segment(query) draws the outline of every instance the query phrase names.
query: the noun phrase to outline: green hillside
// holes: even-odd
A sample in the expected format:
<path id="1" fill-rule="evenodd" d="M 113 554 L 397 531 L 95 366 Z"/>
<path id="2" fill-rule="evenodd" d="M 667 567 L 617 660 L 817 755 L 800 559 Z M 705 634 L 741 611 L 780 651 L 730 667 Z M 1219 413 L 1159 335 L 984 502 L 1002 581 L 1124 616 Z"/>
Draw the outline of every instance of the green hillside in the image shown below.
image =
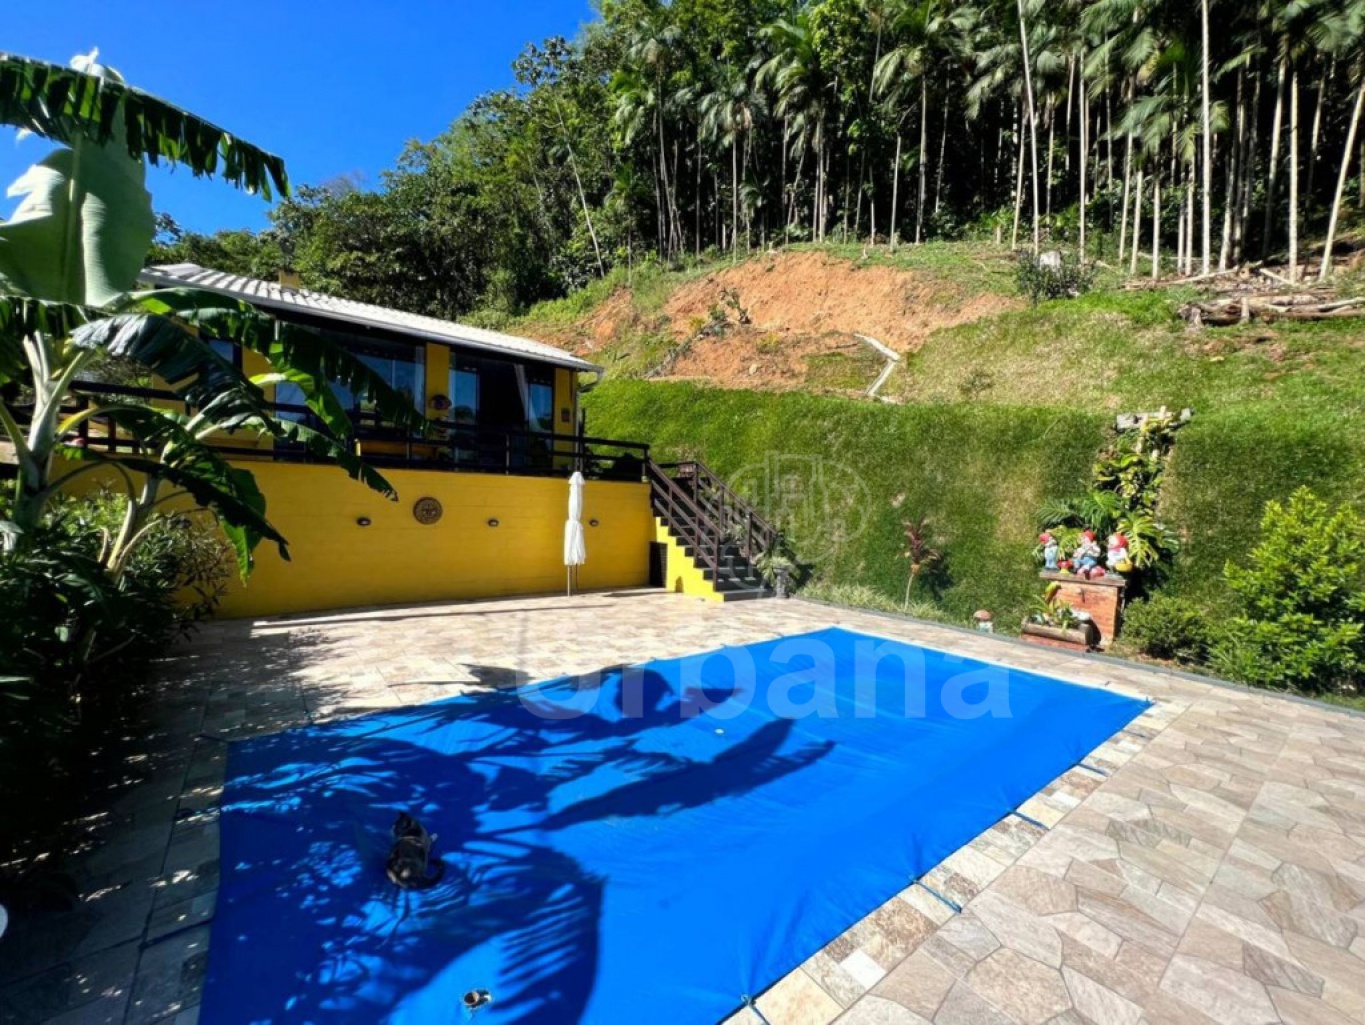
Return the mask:
<path id="1" fill-rule="evenodd" d="M 594 434 L 639 438 L 655 444 L 659 458 L 699 457 L 746 489 L 785 524 L 811 573 L 812 593 L 889 607 L 902 603 L 906 576 L 902 523 L 927 515 L 946 554 L 944 570 L 915 593 L 915 611 L 965 623 L 976 608 L 990 609 L 1003 629 L 1016 628 L 1038 588 L 1033 551 L 1041 505 L 1083 493 L 1094 461 L 1113 441 L 1117 413 L 1193 407 L 1195 419 L 1178 433 L 1161 492 L 1159 514 L 1180 538 L 1181 548 L 1155 592 L 1187 599 L 1213 622 L 1231 607 L 1223 573 L 1226 562 L 1243 560 L 1257 539 L 1264 505 L 1306 485 L 1331 502 L 1357 504 L 1365 493 L 1365 322 L 1353 319 L 1189 329 L 1177 310 L 1198 293 L 1192 288 L 1126 290 L 1110 284 L 1078 299 L 1023 305 L 931 333 L 894 371 L 879 402 L 849 393 L 818 396 L 810 383 L 757 380 L 751 388 L 720 388 L 703 381 L 641 380 L 637 365 L 614 356 L 637 345 L 642 324 L 659 347 L 661 326 L 647 317 L 628 318 L 593 355 L 609 367 L 608 379 L 587 398 L 590 429 Z M 698 272 L 651 277 L 645 296 L 648 310 L 667 309 L 672 288 L 697 288 Z M 593 323 L 603 302 L 631 308 L 635 298 L 618 290 L 582 306 L 559 326 L 572 340 L 575 324 Z M 1007 278 L 988 272 L 957 288 L 955 301 L 1008 293 Z M 933 258 L 989 266 L 1001 256 L 994 247 L 959 244 Z M 706 341 L 713 346 L 744 344 L 741 336 Z M 861 265 L 861 255 L 844 252 L 840 257 Z"/>

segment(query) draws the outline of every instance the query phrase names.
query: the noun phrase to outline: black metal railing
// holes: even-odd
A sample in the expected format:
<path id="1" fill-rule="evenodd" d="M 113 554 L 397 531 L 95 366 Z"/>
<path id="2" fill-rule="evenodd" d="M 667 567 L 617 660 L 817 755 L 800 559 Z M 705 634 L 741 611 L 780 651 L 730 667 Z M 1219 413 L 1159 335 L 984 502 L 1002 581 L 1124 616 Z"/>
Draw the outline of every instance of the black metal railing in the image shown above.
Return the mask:
<path id="1" fill-rule="evenodd" d="M 351 411 L 352 432 L 340 441 L 374 466 L 537 476 L 567 476 L 576 470 L 593 479 L 644 480 L 650 447 L 642 443 L 508 427 L 428 421 L 422 434 L 384 422 L 375 411 Z M 137 437 L 119 427 L 114 418 L 98 412 L 99 405 L 113 399 L 194 411 L 181 397 L 169 391 L 80 381 L 62 412 L 65 416 L 96 409 L 71 432 L 67 441 L 109 454 L 134 453 L 142 448 Z M 300 463 L 325 462 L 301 444 L 245 430 L 221 433 L 209 441 L 214 450 L 226 456 Z M 293 420 L 319 430 L 323 425 L 306 405 L 270 402 L 265 406 L 276 418 Z M 237 436 L 250 436 L 252 444 L 235 444 Z"/>
<path id="2" fill-rule="evenodd" d="M 735 575 L 736 566 L 726 556 L 731 547 L 751 566 L 761 555 L 774 549 L 780 540 L 779 532 L 748 503 L 702 463 L 696 461 L 661 464 L 650 461 L 645 465 L 654 513 L 678 535 L 684 545 L 692 548 L 703 570 L 709 570 L 716 583 Z"/>
<path id="3" fill-rule="evenodd" d="M 772 549 L 779 542 L 779 533 L 748 501 L 738 494 L 702 462 L 694 460 L 675 463 L 656 464 L 667 474 L 670 470 L 677 483 L 691 494 L 698 508 L 703 511 L 714 530 L 737 546 L 746 559 L 752 560 Z"/>

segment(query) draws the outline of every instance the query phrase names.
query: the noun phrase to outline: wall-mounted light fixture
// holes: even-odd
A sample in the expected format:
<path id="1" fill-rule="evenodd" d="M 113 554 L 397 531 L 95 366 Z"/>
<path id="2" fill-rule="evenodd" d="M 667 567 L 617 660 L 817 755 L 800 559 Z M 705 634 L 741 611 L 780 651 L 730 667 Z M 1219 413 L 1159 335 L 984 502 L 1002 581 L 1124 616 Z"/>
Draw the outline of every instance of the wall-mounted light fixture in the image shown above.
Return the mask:
<path id="1" fill-rule="evenodd" d="M 600 525 L 600 521 L 595 518 L 589 520 L 589 526 L 593 527 L 597 527 Z"/>
<path id="2" fill-rule="evenodd" d="M 356 524 L 361 527 L 366 527 L 370 526 L 372 522 L 371 518 L 364 516 L 356 518 Z"/>
<path id="3" fill-rule="evenodd" d="M 487 525 L 491 528 L 495 528 L 500 525 L 500 521 L 496 518 L 491 518 L 487 520 Z"/>

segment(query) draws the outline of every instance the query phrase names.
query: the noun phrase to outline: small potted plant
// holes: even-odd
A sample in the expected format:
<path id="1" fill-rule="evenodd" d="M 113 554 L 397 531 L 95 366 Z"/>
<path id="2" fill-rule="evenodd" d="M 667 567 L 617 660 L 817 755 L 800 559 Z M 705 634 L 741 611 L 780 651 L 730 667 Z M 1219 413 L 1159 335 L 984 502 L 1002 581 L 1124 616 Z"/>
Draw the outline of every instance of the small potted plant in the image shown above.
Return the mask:
<path id="1" fill-rule="evenodd" d="M 1031 643 L 1080 651 L 1086 651 L 1095 647 L 1096 635 L 1095 627 L 1088 614 L 1076 611 L 1069 603 L 1059 599 L 1060 585 L 1055 582 L 1049 584 L 1040 598 L 1036 599 L 1021 629 L 1021 638 Z"/>

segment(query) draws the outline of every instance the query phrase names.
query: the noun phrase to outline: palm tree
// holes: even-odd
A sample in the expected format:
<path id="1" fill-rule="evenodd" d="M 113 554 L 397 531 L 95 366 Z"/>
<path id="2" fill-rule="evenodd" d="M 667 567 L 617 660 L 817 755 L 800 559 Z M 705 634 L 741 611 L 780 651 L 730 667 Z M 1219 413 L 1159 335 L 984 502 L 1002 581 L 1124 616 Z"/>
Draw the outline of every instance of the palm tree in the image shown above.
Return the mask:
<path id="1" fill-rule="evenodd" d="M 812 205 L 812 236 L 822 242 L 825 237 L 828 209 L 828 159 L 826 129 L 832 81 L 826 73 L 812 32 L 809 9 L 802 9 L 794 17 L 779 20 L 763 29 L 763 36 L 774 54 L 760 66 L 755 81 L 757 87 L 769 90 L 774 99 L 773 110 L 785 120 L 784 144 L 793 146 L 793 152 L 812 149 L 816 165 L 816 182 Z"/>
<path id="2" fill-rule="evenodd" d="M 762 110 L 762 95 L 752 88 L 746 76 L 727 69 L 722 82 L 716 90 L 703 96 L 699 106 L 701 132 L 704 139 L 718 142 L 729 149 L 731 161 L 731 244 L 732 258 L 736 258 L 739 229 L 741 181 L 741 164 L 747 162 L 748 143 Z M 745 160 L 741 162 L 740 153 L 741 139 L 745 147 Z"/>
<path id="3" fill-rule="evenodd" d="M 1038 180 L 1039 172 L 1037 123 L 1027 26 L 1028 20 L 1025 7 L 1025 0 L 1017 0 L 1021 54 L 1030 138 L 1032 172 L 1033 254 L 1037 258 L 1041 244 L 1041 229 Z"/>
<path id="4" fill-rule="evenodd" d="M 1201 103 L 1203 150 L 1202 154 L 1203 230 L 1202 271 L 1204 275 L 1210 274 L 1211 262 L 1212 206 L 1212 125 L 1210 87 L 1210 53 L 1209 0 L 1201 0 Z"/>
<path id="5" fill-rule="evenodd" d="M 974 11 L 968 5 L 953 9 L 943 0 L 902 0 L 891 9 L 889 23 L 893 43 L 874 65 L 873 93 L 883 101 L 896 127 L 896 144 L 893 165 L 893 194 L 891 214 L 891 246 L 895 247 L 897 211 L 904 117 L 912 94 L 918 91 L 920 136 L 919 155 L 919 182 L 915 243 L 922 241 L 924 212 L 927 190 L 928 107 L 930 79 L 947 63 L 965 52 L 964 42 L 973 25 Z M 938 172 L 942 180 L 942 153 Z M 947 104 L 945 96 L 945 134 Z M 911 89 L 917 82 L 918 90 Z"/>
<path id="6" fill-rule="evenodd" d="M 611 86 L 616 102 L 614 120 L 624 142 L 632 143 L 649 130 L 658 144 L 654 158 L 660 225 L 659 245 L 669 256 L 679 252 L 683 244 L 677 197 L 677 183 L 670 177 L 666 130 L 669 102 L 669 79 L 680 34 L 669 7 L 654 0 L 641 0 L 631 10 L 630 20 L 631 28 L 625 46 L 625 66 L 613 76 Z"/>
<path id="7" fill-rule="evenodd" d="M 1365 0 L 1344 0 L 1333 10 L 1328 11 L 1309 29 L 1314 43 L 1322 49 L 1333 54 L 1348 70 L 1349 76 L 1360 81 L 1356 91 L 1332 204 L 1318 281 L 1326 282 L 1333 272 L 1333 253 L 1341 208 L 1350 169 L 1355 153 L 1362 111 L 1365 106 Z"/>

